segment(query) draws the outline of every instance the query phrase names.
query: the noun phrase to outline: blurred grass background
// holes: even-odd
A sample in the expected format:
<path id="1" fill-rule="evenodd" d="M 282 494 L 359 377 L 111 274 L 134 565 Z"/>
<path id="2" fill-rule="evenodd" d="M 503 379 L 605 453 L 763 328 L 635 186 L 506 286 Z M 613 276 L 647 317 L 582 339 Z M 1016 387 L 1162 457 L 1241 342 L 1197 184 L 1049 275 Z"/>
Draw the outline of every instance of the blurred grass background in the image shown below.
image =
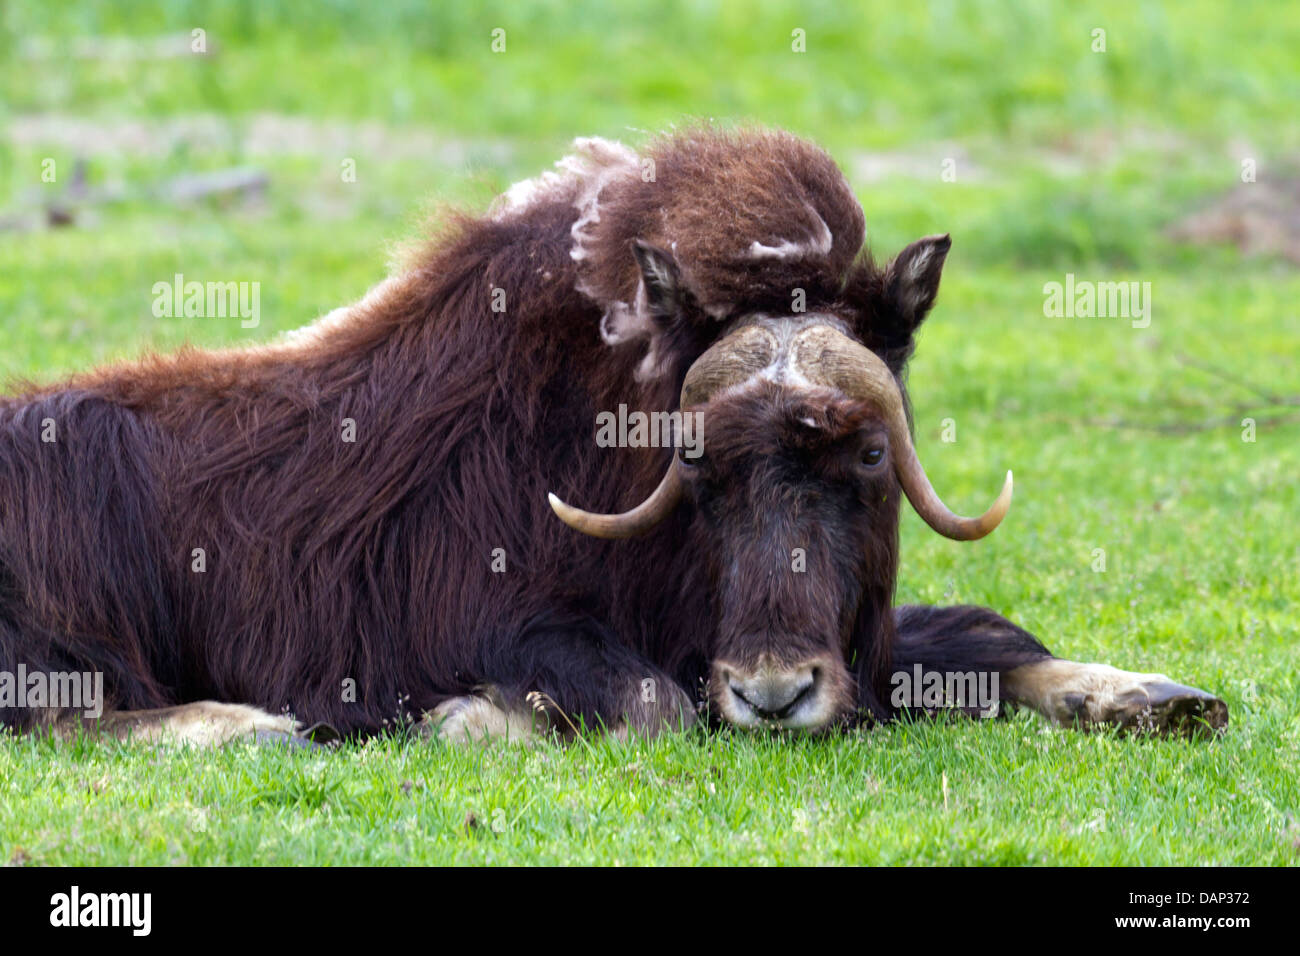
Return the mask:
<path id="1" fill-rule="evenodd" d="M 1170 226 L 1241 189 L 1241 161 L 1255 159 L 1261 185 L 1293 181 L 1300 170 L 1300 6 L 1255 2 L 801 4 L 792 2 L 508 3 L 77 2 L 8 0 L 0 6 L 0 212 L 27 222 L 53 203 L 73 210 L 72 226 L 0 229 L 0 375 L 43 378 L 150 348 L 260 341 L 358 297 L 384 275 L 389 252 L 445 200 L 480 207 L 504 187 L 548 167 L 578 134 L 637 139 L 696 117 L 784 126 L 828 147 L 858 190 L 878 258 L 927 233 L 955 237 L 937 309 L 923 332 L 911 376 L 920 450 L 949 503 L 968 512 L 984 505 L 1005 466 L 1016 469 L 1017 499 L 1006 525 L 977 547 L 942 543 L 905 515 L 900 601 L 986 603 L 1039 633 L 1058 654 L 1169 674 L 1221 693 L 1234 710 L 1230 735 L 1213 745 L 1123 742 L 1053 730 L 1027 717 L 997 727 L 897 730 L 782 748 L 733 736 L 600 750 L 522 757 L 501 749 L 470 757 L 377 744 L 313 767 L 331 786 L 264 797 L 296 756 L 142 758 L 106 745 L 59 757 L 33 743 L 0 748 L 0 776 L 23 800 L 0 799 L 0 854 L 38 862 L 310 860 L 772 862 L 1295 862 L 1298 847 L 1296 602 L 1300 597 L 1300 426 L 1296 422 L 1300 276 L 1286 256 L 1223 242 L 1192 245 L 1171 239 Z M 151 285 L 180 272 L 190 279 L 260 282 L 262 322 L 153 317 Z M 1153 320 L 1044 318 L 1043 285 L 1069 272 L 1084 280 L 1152 282 Z M 234 167 L 259 168 L 269 179 L 264 193 L 176 204 L 150 195 L 177 177 Z M 207 55 L 146 56 L 160 36 L 188 40 L 203 29 Z M 465 812 L 490 813 L 505 800 L 513 831 L 457 827 Z M 80 161 L 86 186 L 123 197 L 93 205 L 67 198 Z M 233 759 L 261 783 L 211 787 Z M 686 843 L 656 837 L 673 812 L 689 818 Z M 964 796 L 935 817 L 938 775 Z M 633 784 L 620 767 L 643 760 L 659 771 Z M 199 807 L 212 826 L 168 829 Z M 425 803 L 392 795 L 412 774 Z M 1260 423 L 1255 443 L 1242 441 L 1243 417 Z M 548 766 L 519 784 L 520 761 Z M 957 443 L 939 440 L 944 419 L 956 422 Z M 119 784 L 86 789 L 102 772 Z M 41 182 L 46 158 L 60 178 Z"/>

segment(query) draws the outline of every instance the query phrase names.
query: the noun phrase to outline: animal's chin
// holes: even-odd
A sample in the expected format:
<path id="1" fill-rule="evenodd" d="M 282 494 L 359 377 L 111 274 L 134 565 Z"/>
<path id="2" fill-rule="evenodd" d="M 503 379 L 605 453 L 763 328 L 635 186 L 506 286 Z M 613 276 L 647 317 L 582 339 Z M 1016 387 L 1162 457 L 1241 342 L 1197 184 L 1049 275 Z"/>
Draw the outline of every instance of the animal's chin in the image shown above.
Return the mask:
<path id="1" fill-rule="evenodd" d="M 843 719 L 843 714 L 828 718 L 817 717 L 801 718 L 797 716 L 779 719 L 766 718 L 755 715 L 735 715 L 724 712 L 723 716 L 725 721 L 732 726 L 751 731 L 783 731 L 813 735 L 826 732 L 839 725 Z"/>

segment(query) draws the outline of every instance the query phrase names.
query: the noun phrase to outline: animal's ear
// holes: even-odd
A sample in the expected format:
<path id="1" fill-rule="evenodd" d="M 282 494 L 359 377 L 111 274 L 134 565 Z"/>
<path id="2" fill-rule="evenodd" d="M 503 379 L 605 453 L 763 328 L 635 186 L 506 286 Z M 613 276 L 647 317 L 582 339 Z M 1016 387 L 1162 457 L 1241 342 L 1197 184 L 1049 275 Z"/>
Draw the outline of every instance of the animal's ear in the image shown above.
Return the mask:
<path id="1" fill-rule="evenodd" d="M 888 306 L 902 323 L 903 328 L 899 330 L 910 336 L 920 324 L 933 306 L 938 290 L 942 269 L 951 245 L 950 235 L 946 234 L 924 238 L 910 244 L 886 267 L 884 279 L 884 295 Z"/>
<path id="2" fill-rule="evenodd" d="M 642 277 L 633 303 L 617 302 L 607 308 L 601 323 L 601 336 L 607 344 L 614 345 L 651 338 L 670 324 L 673 317 L 680 311 L 685 294 L 681 279 L 680 269 L 671 253 L 641 239 L 634 239 L 631 244 L 631 250 L 637 262 Z"/>
<path id="3" fill-rule="evenodd" d="M 635 239 L 632 245 L 632 250 L 640 268 L 645 296 L 644 307 L 650 316 L 657 319 L 670 318 L 678 312 L 681 302 L 682 288 L 680 270 L 671 253 L 641 239 Z"/>

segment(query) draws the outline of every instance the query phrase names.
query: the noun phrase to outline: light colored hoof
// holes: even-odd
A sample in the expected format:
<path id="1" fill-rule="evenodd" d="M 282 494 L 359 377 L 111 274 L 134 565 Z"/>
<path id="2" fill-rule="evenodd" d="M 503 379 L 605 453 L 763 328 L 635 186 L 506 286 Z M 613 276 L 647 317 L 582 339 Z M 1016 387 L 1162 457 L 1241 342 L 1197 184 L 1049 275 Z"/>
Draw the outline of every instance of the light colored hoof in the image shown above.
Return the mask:
<path id="1" fill-rule="evenodd" d="M 496 740 L 511 742 L 530 742 L 546 727 L 546 715 L 531 711 L 507 710 L 499 706 L 486 696 L 469 695 L 447 699 L 422 719 L 422 730 L 427 734 L 458 744 L 478 743 Z"/>

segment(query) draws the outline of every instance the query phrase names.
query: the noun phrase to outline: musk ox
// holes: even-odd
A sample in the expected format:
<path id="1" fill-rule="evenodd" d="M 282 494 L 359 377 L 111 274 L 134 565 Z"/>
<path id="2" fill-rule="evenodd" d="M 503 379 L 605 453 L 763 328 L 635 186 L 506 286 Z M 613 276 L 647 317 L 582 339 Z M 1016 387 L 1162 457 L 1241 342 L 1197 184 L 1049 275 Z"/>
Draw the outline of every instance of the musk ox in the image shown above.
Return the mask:
<path id="1" fill-rule="evenodd" d="M 880 268 L 864 250 L 864 213 L 837 165 L 820 149 L 785 132 L 700 128 L 663 136 L 637 151 L 600 139 L 580 140 L 556 170 L 510 188 L 482 217 L 454 215 L 369 296 L 273 343 L 223 351 L 184 350 L 96 370 L 0 400 L 0 672 L 102 674 L 105 712 L 93 720 L 59 702 L 0 709 L 5 725 L 217 742 L 246 734 L 293 735 L 310 723 L 358 737 L 403 722 L 454 738 L 595 729 L 651 733 L 707 720 L 748 727 L 823 729 L 951 703 L 973 711 L 976 701 L 897 693 L 899 676 L 992 675 L 993 705 L 1021 703 L 1057 721 L 1188 730 L 1226 724 L 1223 702 L 1165 677 L 1061 660 L 1005 617 L 978 607 L 893 607 L 902 497 L 942 536 L 964 542 L 988 534 L 1009 511 L 1011 476 L 988 512 L 972 519 L 949 512 L 931 487 L 912 438 L 903 375 L 917 328 L 933 306 L 950 238 L 921 238 Z M 695 442 L 595 441 L 601 417 L 628 411 L 669 415 L 679 440 L 698 422 Z"/>

